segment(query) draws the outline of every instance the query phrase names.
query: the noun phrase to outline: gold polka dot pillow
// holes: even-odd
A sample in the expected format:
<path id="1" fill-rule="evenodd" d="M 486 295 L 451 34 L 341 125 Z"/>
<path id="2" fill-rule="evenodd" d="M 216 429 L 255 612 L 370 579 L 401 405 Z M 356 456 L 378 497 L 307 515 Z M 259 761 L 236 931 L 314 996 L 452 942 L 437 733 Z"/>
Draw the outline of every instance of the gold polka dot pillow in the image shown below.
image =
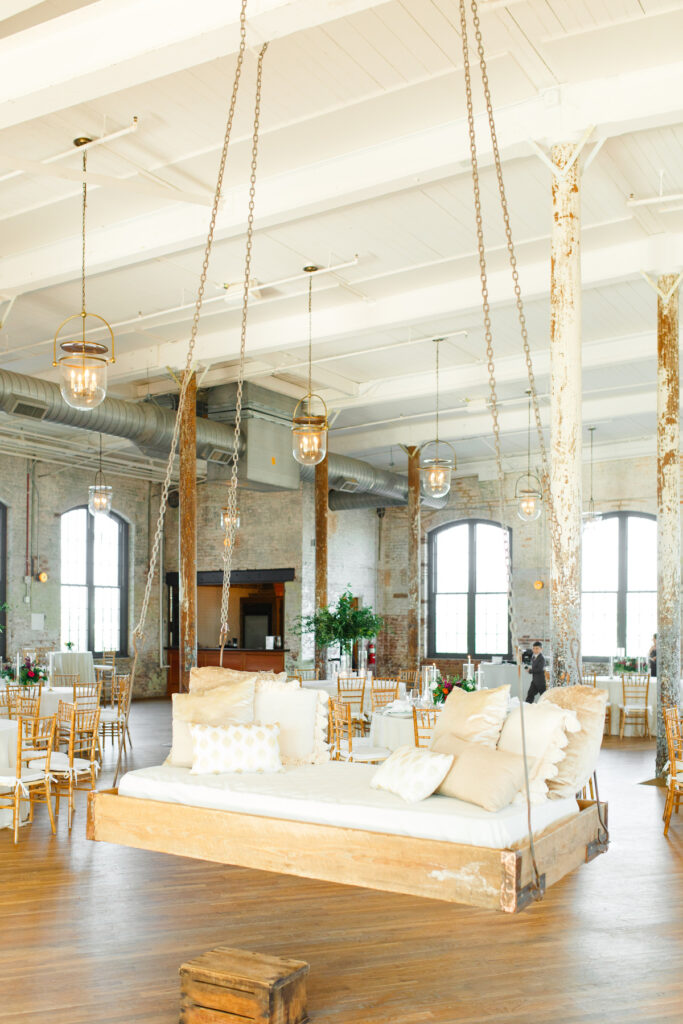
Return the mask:
<path id="1" fill-rule="evenodd" d="M 370 782 L 372 788 L 392 792 L 408 802 L 418 802 L 433 794 L 441 784 L 453 765 L 454 755 L 435 753 L 425 748 L 418 748 L 411 746 L 403 746 L 394 751 L 386 761 L 382 763 Z"/>
<path id="2" fill-rule="evenodd" d="M 276 772 L 282 770 L 279 746 L 279 728 L 278 724 L 217 726 L 198 724 L 189 724 L 193 747 L 193 758 L 191 774 L 219 774 L 237 772 Z"/>

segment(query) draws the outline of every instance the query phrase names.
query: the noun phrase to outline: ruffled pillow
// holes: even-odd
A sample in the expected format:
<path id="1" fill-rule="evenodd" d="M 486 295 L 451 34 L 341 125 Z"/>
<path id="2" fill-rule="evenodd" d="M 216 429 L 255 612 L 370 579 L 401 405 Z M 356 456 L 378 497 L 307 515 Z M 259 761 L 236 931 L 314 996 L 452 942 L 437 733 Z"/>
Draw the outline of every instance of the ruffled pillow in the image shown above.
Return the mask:
<path id="1" fill-rule="evenodd" d="M 565 749 L 568 744 L 568 733 L 580 732 L 581 726 L 575 712 L 547 702 L 536 704 L 524 704 L 523 708 L 531 803 L 543 803 L 548 797 L 548 781 L 558 775 L 558 765 L 565 755 Z M 499 749 L 523 756 L 521 725 L 522 709 L 518 704 L 505 721 L 498 744 Z M 526 803 L 526 787 L 515 798 L 514 803 Z"/>
<path id="2" fill-rule="evenodd" d="M 549 688 L 541 697 L 540 703 L 549 703 L 575 712 L 581 725 L 581 731 L 569 733 L 564 759 L 560 762 L 558 774 L 548 781 L 550 799 L 575 795 L 586 785 L 596 766 L 604 732 L 605 712 L 608 695 L 606 690 L 584 685 Z"/>

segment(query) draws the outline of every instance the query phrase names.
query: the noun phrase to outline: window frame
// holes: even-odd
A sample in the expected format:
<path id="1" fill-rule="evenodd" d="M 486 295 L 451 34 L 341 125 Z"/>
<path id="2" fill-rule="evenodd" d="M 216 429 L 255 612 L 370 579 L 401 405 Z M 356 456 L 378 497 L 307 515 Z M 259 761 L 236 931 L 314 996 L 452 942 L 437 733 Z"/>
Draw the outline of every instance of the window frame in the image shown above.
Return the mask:
<path id="1" fill-rule="evenodd" d="M 112 510 L 108 516 L 117 523 L 119 534 L 118 557 L 118 571 L 120 599 L 119 604 L 119 648 L 116 652 L 116 657 L 128 657 L 129 607 L 129 525 L 124 518 Z M 95 626 L 94 575 L 94 517 L 89 511 L 87 505 L 77 505 L 60 514 L 60 539 L 62 516 L 84 509 L 86 513 L 86 580 L 85 585 L 87 592 L 87 648 L 95 656 L 102 656 L 103 651 L 94 649 Z M 62 554 L 60 545 L 60 608 L 62 587 L 69 585 L 61 582 L 61 560 Z"/>
<path id="2" fill-rule="evenodd" d="M 7 599 L 7 527 L 8 509 L 4 503 L 0 501 L 0 606 L 4 605 Z M 0 607 L 0 657 L 5 660 L 7 652 L 7 612 Z"/>
<path id="3" fill-rule="evenodd" d="M 511 630 L 509 605 L 507 609 L 507 628 L 508 646 L 506 652 L 476 652 L 476 645 L 476 549 L 477 525 L 493 526 L 507 530 L 511 562 L 513 551 L 513 534 L 510 526 L 503 526 L 499 521 L 480 518 L 469 518 L 447 522 L 428 532 L 427 580 L 427 658 L 460 660 L 469 657 L 479 660 L 485 660 L 495 656 L 509 658 L 512 654 Z M 439 536 L 443 531 L 464 525 L 468 526 L 468 549 L 469 555 L 467 605 L 468 618 L 467 623 L 467 650 L 463 652 L 444 652 L 436 650 L 436 549 Z"/>
<path id="4" fill-rule="evenodd" d="M 657 522 L 657 516 L 651 513 L 619 510 L 601 514 L 601 520 L 618 518 L 618 541 L 617 545 L 618 555 L 617 596 L 616 609 L 617 621 L 616 625 L 617 647 L 626 650 L 627 619 L 628 573 L 628 518 L 641 518 Z M 586 663 L 605 663 L 615 652 L 600 655 L 582 656 L 582 661 Z M 609 593 L 613 591 L 584 591 L 582 581 L 581 594 L 581 603 L 583 608 L 584 593 Z M 658 593 L 656 584 L 654 590 L 647 593 Z M 631 591 L 637 593 L 644 591 Z"/>

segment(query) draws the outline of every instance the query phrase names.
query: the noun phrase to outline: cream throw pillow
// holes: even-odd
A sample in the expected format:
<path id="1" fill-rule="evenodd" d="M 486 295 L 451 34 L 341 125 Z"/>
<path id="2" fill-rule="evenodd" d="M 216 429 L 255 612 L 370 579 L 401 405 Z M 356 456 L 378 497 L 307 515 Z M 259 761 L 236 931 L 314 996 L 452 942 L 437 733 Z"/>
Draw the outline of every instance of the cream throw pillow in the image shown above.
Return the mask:
<path id="1" fill-rule="evenodd" d="M 382 763 L 370 782 L 371 788 L 392 792 L 408 802 L 420 801 L 433 794 L 444 778 L 453 764 L 453 755 L 433 753 L 427 749 L 408 746 L 403 746 L 394 751 L 387 760 Z"/>
<path id="2" fill-rule="evenodd" d="M 472 743 L 478 743 L 490 747 L 495 747 L 499 738 L 508 709 L 510 686 L 506 685 L 493 689 L 484 689 L 469 693 L 457 687 L 452 690 L 445 702 L 443 710 L 438 716 L 429 749 L 435 749 L 434 742 L 440 736 L 447 734 Z"/>
<path id="3" fill-rule="evenodd" d="M 452 753 L 455 758 L 453 765 L 438 789 L 437 793 L 478 805 L 488 811 L 495 812 L 508 806 L 522 789 L 524 782 L 524 762 L 521 756 L 502 750 L 460 740 L 448 735 L 443 735 L 436 740 L 432 749 L 445 754 Z"/>
<path id="4" fill-rule="evenodd" d="M 254 704 L 254 719 L 258 724 L 278 723 L 280 727 L 280 750 L 283 763 L 289 766 L 322 763 L 330 760 L 329 746 L 326 741 L 327 733 L 329 700 L 326 691 L 304 688 L 296 684 L 270 682 L 257 682 Z"/>
<path id="5" fill-rule="evenodd" d="M 558 774 L 548 782 L 550 799 L 574 796 L 585 786 L 595 769 L 603 737 L 605 712 L 608 696 L 607 691 L 583 685 L 553 687 L 545 691 L 539 703 L 549 703 L 575 712 L 582 731 L 569 733 L 565 756 L 558 765 Z"/>
<path id="6" fill-rule="evenodd" d="M 568 743 L 567 733 L 578 732 L 581 727 L 575 712 L 561 708 L 548 702 L 524 705 L 524 720 L 530 781 L 530 803 L 540 803 L 546 800 L 548 793 L 547 780 L 557 777 L 559 763 L 565 756 L 564 751 Z M 506 719 L 498 745 L 498 749 L 522 756 L 521 709 L 518 704 Z M 515 797 L 515 802 L 526 802 L 526 792 Z"/>
<path id="7" fill-rule="evenodd" d="M 190 671 L 189 691 L 193 694 L 205 693 L 216 688 L 220 688 L 247 681 L 256 682 L 259 673 L 249 672 L 216 666 L 206 666 L 201 668 L 193 667 Z"/>
<path id="8" fill-rule="evenodd" d="M 171 751 L 168 759 L 169 763 L 181 767 L 191 767 L 193 759 L 193 751 L 189 723 L 198 723 L 212 725 L 223 725 L 254 722 L 254 701 L 255 683 L 246 679 L 241 682 L 227 687 L 214 689 L 209 693 L 173 694 L 173 739 Z"/>
<path id="9" fill-rule="evenodd" d="M 190 724 L 189 729 L 192 737 L 193 755 L 191 774 L 217 774 L 235 772 L 276 772 L 282 770 L 278 740 L 279 729 L 277 725 L 242 725 L 216 726 L 200 724 Z"/>

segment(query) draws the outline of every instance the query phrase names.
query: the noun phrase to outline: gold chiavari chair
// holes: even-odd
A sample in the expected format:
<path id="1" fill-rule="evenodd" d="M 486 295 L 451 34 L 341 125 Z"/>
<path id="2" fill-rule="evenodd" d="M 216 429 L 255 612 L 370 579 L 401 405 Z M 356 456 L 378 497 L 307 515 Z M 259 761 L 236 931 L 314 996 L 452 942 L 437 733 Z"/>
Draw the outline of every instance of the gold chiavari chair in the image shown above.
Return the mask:
<path id="1" fill-rule="evenodd" d="M 58 715 L 63 733 L 68 722 L 68 752 L 56 751 L 52 758 L 50 772 L 55 781 L 56 804 L 55 809 L 57 816 L 59 812 L 60 797 L 65 791 L 68 797 L 68 828 L 71 830 L 74 806 L 74 792 L 79 791 L 90 791 L 96 789 L 96 781 L 99 765 L 97 758 L 100 711 L 99 707 L 83 709 L 60 702 Z"/>
<path id="2" fill-rule="evenodd" d="M 642 726 L 644 736 L 650 739 L 649 716 L 651 709 L 648 703 L 649 684 L 650 680 L 649 675 L 635 676 L 627 676 L 625 673 L 622 677 L 622 689 L 623 699 L 619 707 L 620 713 L 619 736 L 623 740 L 625 726 L 630 722 Z"/>
<path id="3" fill-rule="evenodd" d="M 102 652 L 102 660 L 94 665 L 97 682 L 102 683 L 102 690 L 105 704 L 107 700 L 107 684 L 112 684 L 116 674 L 116 651 L 111 650 Z"/>
<path id="4" fill-rule="evenodd" d="M 405 683 L 407 688 L 417 686 L 419 683 L 419 670 L 400 670 L 398 673 L 398 681 Z"/>
<path id="5" fill-rule="evenodd" d="M 417 747 L 428 747 L 431 739 L 432 733 L 440 712 L 439 708 L 421 709 L 413 707 L 413 718 L 415 745 Z"/>
<path id="6" fill-rule="evenodd" d="M 589 671 L 584 668 L 582 672 L 582 681 L 583 685 L 591 686 L 595 688 L 597 683 L 597 673 Z"/>
<path id="7" fill-rule="evenodd" d="M 0 718 L 9 719 L 12 717 L 12 703 L 9 689 L 10 688 L 0 684 Z"/>
<path id="8" fill-rule="evenodd" d="M 301 681 L 313 681 L 317 678 L 317 674 L 315 668 L 311 668 L 307 669 L 299 669 L 298 672 Z"/>
<path id="9" fill-rule="evenodd" d="M 371 710 L 374 712 L 390 704 L 397 699 L 398 693 L 398 681 L 386 678 L 373 677 L 371 688 Z"/>
<path id="10" fill-rule="evenodd" d="M 32 720 L 29 724 L 29 730 L 34 739 L 27 740 L 26 734 L 27 730 L 22 719 L 18 719 L 17 745 L 15 775 L 0 776 L 0 785 L 6 792 L 0 792 L 0 807 L 10 808 L 13 812 L 14 843 L 18 843 L 18 833 L 21 811 L 21 801 L 29 800 L 29 821 L 33 822 L 33 811 L 34 803 L 47 803 L 52 832 L 56 832 L 55 819 L 52 808 L 51 795 L 50 765 L 55 733 L 55 715 L 37 719 L 37 723 Z M 26 768 L 27 751 L 29 747 L 35 757 Z M 40 756 L 36 758 L 36 744 L 39 744 Z"/>
<path id="11" fill-rule="evenodd" d="M 28 657 L 32 664 L 36 659 L 36 647 L 34 646 L 32 647 L 23 647 L 19 648 L 18 653 L 18 658 L 21 663 L 25 662 Z"/>
<path id="12" fill-rule="evenodd" d="M 603 733 L 605 732 L 609 735 L 611 731 L 611 705 L 608 700 L 605 707 L 605 715 Z M 582 678 L 583 685 L 590 686 L 597 689 L 597 673 L 590 673 L 584 672 Z M 592 780 L 591 782 L 591 790 L 592 788 Z"/>
<path id="13" fill-rule="evenodd" d="M 78 705 L 79 710 L 91 709 L 99 706 L 102 686 L 102 682 L 94 683 L 85 683 L 75 682 L 72 687 L 73 703 Z"/>
<path id="14" fill-rule="evenodd" d="M 385 748 L 371 746 L 368 739 L 354 735 L 355 729 L 351 705 L 339 698 L 330 698 L 329 703 L 333 759 L 362 763 L 378 763 L 384 760 L 390 755 L 391 751 Z"/>
<path id="15" fill-rule="evenodd" d="M 21 719 L 26 729 L 40 717 L 40 696 L 30 696 L 22 693 L 18 695 L 16 702 L 16 715 L 17 719 Z M 35 734 L 35 726 L 32 725 L 30 731 L 30 738 L 33 739 Z"/>
<path id="16" fill-rule="evenodd" d="M 297 682 L 301 687 L 301 676 L 298 672 L 296 673 L 288 673 L 286 677 L 286 682 Z"/>
<path id="17" fill-rule="evenodd" d="M 49 660 L 49 654 L 54 652 L 54 648 L 50 647 L 36 647 L 35 652 L 36 663 L 41 666 L 47 667 Z"/>
<path id="18" fill-rule="evenodd" d="M 127 717 L 132 695 L 131 676 L 128 674 L 115 677 L 112 683 L 112 707 L 100 709 L 100 734 L 102 738 L 102 746 L 106 745 L 106 736 L 110 734 L 113 744 L 115 737 L 125 752 L 126 746 L 126 733 L 132 747 L 132 742 L 127 725 Z"/>
<path id="19" fill-rule="evenodd" d="M 20 684 L 11 684 L 6 687 L 7 692 L 8 710 L 8 714 L 9 718 L 16 718 L 16 707 L 18 698 L 23 695 L 32 695 L 26 693 L 28 688 Z"/>
<path id="20" fill-rule="evenodd" d="M 683 792 L 683 743 L 680 714 L 677 706 L 664 708 L 663 712 L 669 761 L 668 768 L 669 774 L 666 800 L 663 818 L 664 822 L 664 835 L 667 837 L 672 813 L 678 813 Z"/>
<path id="21" fill-rule="evenodd" d="M 80 674 L 60 674 L 54 673 L 51 680 L 51 687 L 54 689 L 65 689 L 72 690 L 75 685 L 80 683 Z"/>
<path id="22" fill-rule="evenodd" d="M 367 731 L 367 718 L 364 712 L 364 702 L 366 681 L 364 677 L 345 677 L 339 676 L 337 686 L 339 699 L 350 706 L 353 724 L 359 735 L 364 735 Z"/>

